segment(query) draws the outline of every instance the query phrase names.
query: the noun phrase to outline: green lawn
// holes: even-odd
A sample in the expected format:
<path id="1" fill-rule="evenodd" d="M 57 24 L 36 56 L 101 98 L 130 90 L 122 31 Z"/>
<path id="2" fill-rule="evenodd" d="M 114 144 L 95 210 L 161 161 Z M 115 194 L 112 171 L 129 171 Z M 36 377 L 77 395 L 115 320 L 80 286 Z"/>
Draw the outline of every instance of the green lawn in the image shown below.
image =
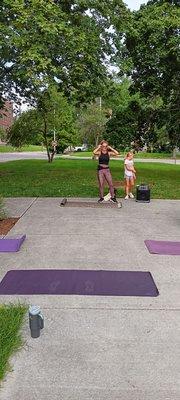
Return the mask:
<path id="1" fill-rule="evenodd" d="M 146 158 L 153 159 L 151 158 L 156 159 L 164 159 L 173 158 L 173 154 L 171 153 L 154 153 L 138 152 L 140 153 L 136 153 L 134 157 L 137 158 Z M 180 158 L 180 154 L 177 154 L 176 158 Z"/>
<path id="2" fill-rule="evenodd" d="M 24 146 L 20 148 L 15 148 L 11 146 L 7 145 L 0 145 L 0 153 L 18 152 L 25 152 L 38 151 L 42 151 L 42 147 L 43 146 L 35 145 Z"/>
<path id="3" fill-rule="evenodd" d="M 172 158 L 172 153 L 154 153 L 138 152 L 140 153 L 136 153 L 134 157 L 135 159 L 138 158 L 148 158 L 153 159 L 151 158 L 160 159 L 165 159 Z M 77 152 L 71 153 L 71 155 L 79 157 L 92 157 L 92 152 L 88 151 L 84 151 L 86 152 Z M 124 157 L 126 153 L 122 152 L 121 152 L 120 156 L 123 157 Z M 180 158 L 180 154 L 178 154 L 177 156 L 178 160 Z"/>
<path id="4" fill-rule="evenodd" d="M 0 179 L 1 183 L 0 190 L 0 196 L 7 197 L 33 196 L 66 197 L 98 197 L 97 175 L 96 174 L 97 162 L 92 160 L 72 160 L 59 158 L 54 160 L 51 165 L 45 160 L 22 160 L 0 163 Z M 153 198 L 180 199 L 180 187 L 179 183 L 180 171 L 180 165 L 173 165 L 157 163 L 140 163 L 136 162 L 137 176 L 137 184 L 145 182 L 153 185 L 151 194 Z M 114 180 L 123 180 L 123 161 L 112 161 L 110 163 L 111 170 Z M 119 189 L 119 195 L 124 196 L 123 189 Z"/>
<path id="5" fill-rule="evenodd" d="M 9 359 L 23 344 L 22 338 L 20 332 L 24 319 L 26 311 L 26 307 L 21 305 L 1 305 L 0 308 L 0 382 L 4 377 L 6 372 L 10 370 Z"/>

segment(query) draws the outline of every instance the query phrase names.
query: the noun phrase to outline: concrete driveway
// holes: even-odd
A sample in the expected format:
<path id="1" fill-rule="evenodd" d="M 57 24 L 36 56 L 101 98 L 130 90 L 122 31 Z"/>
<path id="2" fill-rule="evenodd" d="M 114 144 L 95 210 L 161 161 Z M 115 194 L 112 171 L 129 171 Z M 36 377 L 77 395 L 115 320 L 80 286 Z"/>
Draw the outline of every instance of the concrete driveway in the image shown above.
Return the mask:
<path id="1" fill-rule="evenodd" d="M 180 400 L 180 276 L 180 256 L 162 256 L 149 254 L 144 244 L 145 239 L 169 240 L 180 241 L 180 201 L 162 200 L 154 200 L 147 204 L 137 203 L 133 200 L 124 201 L 122 209 L 61 208 L 59 198 L 19 198 L 5 200 L 10 216 L 22 216 L 8 236 L 26 233 L 28 237 L 17 254 L 0 253 L 0 279 L 10 269 L 58 268 L 63 269 L 94 269 L 150 271 L 160 292 L 159 296 L 154 298 L 83 296 L 0 296 L 0 302 L 18 301 L 40 305 L 45 318 L 45 327 L 39 339 L 31 339 L 27 322 L 22 331 L 27 345 L 12 359 L 13 371 L 8 374 L 0 392 L 0 400 L 159 400 Z"/>

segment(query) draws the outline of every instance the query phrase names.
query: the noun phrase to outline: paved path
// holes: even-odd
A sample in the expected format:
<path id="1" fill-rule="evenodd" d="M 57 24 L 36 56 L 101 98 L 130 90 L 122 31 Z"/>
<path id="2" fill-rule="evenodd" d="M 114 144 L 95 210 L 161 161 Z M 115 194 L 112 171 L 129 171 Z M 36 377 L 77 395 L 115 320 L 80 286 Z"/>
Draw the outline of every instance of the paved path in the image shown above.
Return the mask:
<path id="1" fill-rule="evenodd" d="M 59 206 L 60 198 L 17 198 L 7 199 L 6 204 L 10 216 L 22 216 L 8 236 L 26 233 L 27 237 L 19 253 L 13 254 L 0 254 L 0 279 L 9 269 L 44 268 L 95 269 L 151 271 L 160 293 L 157 298 L 82 296 L 0 296 L 0 302 L 18 301 L 40 305 L 45 317 L 45 327 L 39 339 L 30 339 L 28 321 L 23 330 L 26 345 L 13 359 L 13 372 L 9 373 L 0 392 L 0 400 L 152 400 L 180 400 L 180 276 L 180 257 L 150 255 L 144 244 L 144 239 L 180 240 L 180 201 L 162 200 L 153 200 L 148 204 L 140 204 L 132 200 L 124 201 L 122 209 L 63 208 Z"/>
<path id="2" fill-rule="evenodd" d="M 26 159 L 47 159 L 47 155 L 46 152 L 17 152 L 15 153 L 0 153 L 0 162 L 4 162 L 17 160 Z M 140 158 L 134 160 L 137 162 L 163 163 L 170 164 L 175 164 L 175 163 L 174 159 L 153 159 L 155 158 L 149 159 L 144 159 L 146 158 L 138 159 Z M 56 155 L 55 158 L 73 159 L 77 159 L 77 160 L 82 159 L 89 160 L 93 158 L 91 157 L 82 157 L 78 156 L 62 155 Z M 118 157 L 113 159 L 117 161 L 120 160 L 124 160 L 124 158 L 122 157 Z M 177 161 L 176 159 L 176 164 L 180 165 L 180 159 L 178 159 Z"/>
<path id="3" fill-rule="evenodd" d="M 134 158 L 135 162 L 155 163 L 175 164 L 175 160 L 173 159 L 166 159 L 144 158 Z M 79 156 L 63 155 L 62 154 L 61 158 L 70 159 L 86 159 L 84 160 L 92 159 L 92 157 Z M 124 158 L 125 157 L 116 157 L 112 159 L 116 161 L 122 160 L 123 162 Z M 176 164 L 180 165 L 180 159 L 178 159 L 177 161 L 176 159 Z"/>
<path id="4" fill-rule="evenodd" d="M 0 153 L 0 162 L 4 162 L 17 160 L 28 159 L 47 159 L 47 156 L 46 152 L 14 152 L 12 153 Z"/>

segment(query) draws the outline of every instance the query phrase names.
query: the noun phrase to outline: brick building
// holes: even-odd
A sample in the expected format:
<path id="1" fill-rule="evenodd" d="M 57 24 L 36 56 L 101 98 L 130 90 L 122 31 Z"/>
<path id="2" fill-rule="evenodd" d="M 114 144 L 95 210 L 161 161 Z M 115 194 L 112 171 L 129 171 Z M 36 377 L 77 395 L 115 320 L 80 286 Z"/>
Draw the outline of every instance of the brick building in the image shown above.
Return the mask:
<path id="1" fill-rule="evenodd" d="M 0 128 L 6 131 L 13 123 L 14 119 L 13 114 L 13 103 L 9 101 L 5 101 L 4 107 L 1 109 L 0 110 Z M 0 144 L 2 143 L 0 138 Z"/>

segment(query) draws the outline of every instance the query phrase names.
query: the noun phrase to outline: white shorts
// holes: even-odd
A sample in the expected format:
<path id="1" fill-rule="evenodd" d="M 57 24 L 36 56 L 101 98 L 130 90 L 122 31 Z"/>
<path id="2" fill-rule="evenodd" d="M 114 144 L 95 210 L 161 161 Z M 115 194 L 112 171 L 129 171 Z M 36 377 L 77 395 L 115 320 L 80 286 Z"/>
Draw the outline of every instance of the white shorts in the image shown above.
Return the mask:
<path id="1" fill-rule="evenodd" d="M 135 178 L 135 175 L 134 174 L 130 176 L 129 176 L 125 174 L 124 173 L 124 178 L 127 179 L 129 179 L 130 180 Z"/>

